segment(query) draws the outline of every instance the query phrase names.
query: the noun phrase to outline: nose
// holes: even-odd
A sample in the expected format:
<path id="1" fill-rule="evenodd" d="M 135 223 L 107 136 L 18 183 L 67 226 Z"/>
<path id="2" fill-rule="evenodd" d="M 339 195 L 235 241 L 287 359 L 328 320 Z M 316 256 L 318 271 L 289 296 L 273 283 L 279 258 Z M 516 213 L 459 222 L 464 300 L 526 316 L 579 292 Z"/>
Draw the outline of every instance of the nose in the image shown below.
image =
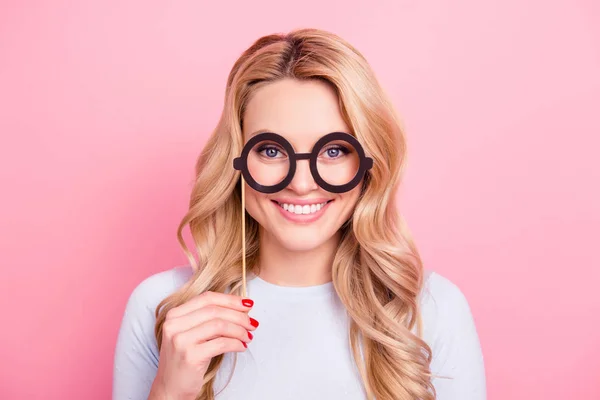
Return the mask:
<path id="1" fill-rule="evenodd" d="M 307 193 L 314 190 L 318 190 L 318 186 L 313 177 L 310 170 L 310 164 L 308 159 L 302 159 L 296 161 L 296 170 L 293 178 L 288 187 L 294 191 L 300 194 Z"/>

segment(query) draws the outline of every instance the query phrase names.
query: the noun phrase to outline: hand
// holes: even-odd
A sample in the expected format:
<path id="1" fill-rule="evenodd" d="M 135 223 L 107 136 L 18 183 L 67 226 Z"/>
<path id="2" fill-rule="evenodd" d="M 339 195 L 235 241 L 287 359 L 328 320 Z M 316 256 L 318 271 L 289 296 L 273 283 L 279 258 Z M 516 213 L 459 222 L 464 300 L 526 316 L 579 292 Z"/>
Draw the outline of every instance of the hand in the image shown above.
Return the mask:
<path id="1" fill-rule="evenodd" d="M 244 352 L 253 336 L 250 331 L 255 330 L 259 323 L 247 314 L 254 302 L 239 296 L 208 291 L 168 311 L 162 329 L 162 343 L 157 374 L 153 384 L 149 399 L 158 398 L 195 399 L 203 386 L 203 379 L 212 358 L 226 352 Z M 242 299 L 248 305 L 243 304 Z"/>

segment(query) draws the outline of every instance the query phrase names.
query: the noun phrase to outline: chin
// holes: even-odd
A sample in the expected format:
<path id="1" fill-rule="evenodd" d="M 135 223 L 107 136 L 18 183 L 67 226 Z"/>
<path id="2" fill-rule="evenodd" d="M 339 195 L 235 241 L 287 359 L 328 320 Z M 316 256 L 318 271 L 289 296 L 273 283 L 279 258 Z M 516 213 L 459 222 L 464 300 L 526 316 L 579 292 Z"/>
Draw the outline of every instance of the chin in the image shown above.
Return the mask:
<path id="1" fill-rule="evenodd" d="M 312 234 L 308 233 L 305 235 L 294 235 L 290 236 L 278 237 L 277 239 L 282 247 L 290 251 L 299 252 L 303 252 L 312 250 L 321 246 L 329 240 L 329 237 L 315 237 L 314 233 Z"/>

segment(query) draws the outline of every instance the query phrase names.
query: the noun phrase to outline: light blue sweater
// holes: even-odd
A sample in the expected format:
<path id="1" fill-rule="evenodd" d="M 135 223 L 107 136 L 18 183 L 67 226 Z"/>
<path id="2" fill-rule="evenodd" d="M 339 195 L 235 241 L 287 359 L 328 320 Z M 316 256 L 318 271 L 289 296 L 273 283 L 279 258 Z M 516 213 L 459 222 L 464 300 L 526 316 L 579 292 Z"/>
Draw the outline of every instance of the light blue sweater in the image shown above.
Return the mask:
<path id="1" fill-rule="evenodd" d="M 231 371 L 234 353 L 226 353 L 214 386 L 217 400 L 317 400 L 324 399 L 365 400 L 365 393 L 348 344 L 348 318 L 344 307 L 337 296 L 332 282 L 317 286 L 305 287 L 287 287 L 271 284 L 256 276 L 248 275 L 247 293 L 255 302 L 249 315 L 261 322 L 245 352 L 237 353 L 238 361 L 231 382 L 223 389 Z M 451 379 L 433 378 L 438 400 L 486 400 L 484 363 L 479 340 L 468 303 L 459 288 L 446 278 L 434 272 L 428 272 L 420 301 L 424 327 L 424 338 L 433 351 L 432 374 L 451 377 Z M 117 341 L 114 361 L 113 400 L 146 400 L 157 371 L 159 353 L 154 335 L 155 309 L 160 301 L 183 285 L 192 274 L 191 266 L 184 266 L 157 273 L 142 281 L 133 291 L 127 304 Z"/>

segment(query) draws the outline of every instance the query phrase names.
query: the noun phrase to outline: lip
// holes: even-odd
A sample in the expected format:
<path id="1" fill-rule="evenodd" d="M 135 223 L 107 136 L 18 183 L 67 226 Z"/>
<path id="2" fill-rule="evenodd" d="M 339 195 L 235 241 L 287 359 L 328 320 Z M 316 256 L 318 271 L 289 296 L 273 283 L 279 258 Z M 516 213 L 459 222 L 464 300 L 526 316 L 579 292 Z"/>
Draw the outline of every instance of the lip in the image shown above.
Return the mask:
<path id="1" fill-rule="evenodd" d="M 298 214 L 292 213 L 283 209 L 276 201 L 272 200 L 273 205 L 278 208 L 283 217 L 292 222 L 306 224 L 311 223 L 319 219 L 325 212 L 328 209 L 329 205 L 333 200 L 329 201 L 326 205 L 316 212 L 311 214 Z M 297 202 L 294 204 L 301 204 L 303 203 Z M 313 202 L 307 204 L 313 204 L 314 200 L 312 200 Z M 326 199 L 321 202 L 327 201 Z"/>
<path id="2" fill-rule="evenodd" d="M 272 198 L 272 200 L 274 200 L 281 204 L 285 203 L 289 204 L 300 205 L 304 205 L 317 204 L 327 202 L 333 199 L 325 198 L 302 199 L 297 199 L 281 197 L 279 198 Z"/>

